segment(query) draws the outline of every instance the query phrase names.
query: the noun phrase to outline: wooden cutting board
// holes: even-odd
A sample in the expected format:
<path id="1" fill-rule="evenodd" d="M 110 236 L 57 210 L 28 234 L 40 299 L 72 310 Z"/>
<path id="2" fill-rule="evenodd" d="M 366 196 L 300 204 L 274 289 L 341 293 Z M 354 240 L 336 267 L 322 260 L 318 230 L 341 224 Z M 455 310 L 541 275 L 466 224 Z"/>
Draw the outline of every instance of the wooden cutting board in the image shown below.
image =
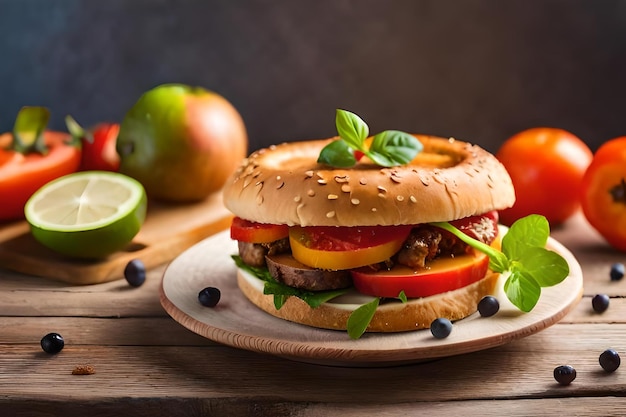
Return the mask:
<path id="1" fill-rule="evenodd" d="M 28 224 L 24 221 L 0 225 L 0 267 L 27 274 L 34 275 L 80 285 L 101 283 L 123 278 L 123 271 L 129 261 L 136 258 L 142 260 L 147 269 L 170 261 L 192 245 L 209 236 L 228 227 L 233 216 L 223 205 L 220 192 L 199 203 L 179 205 L 168 205 L 150 201 L 146 220 L 141 230 L 125 250 L 116 253 L 103 260 L 95 261 L 86 261 L 70 259 L 57 254 L 37 242 L 30 234 Z"/>

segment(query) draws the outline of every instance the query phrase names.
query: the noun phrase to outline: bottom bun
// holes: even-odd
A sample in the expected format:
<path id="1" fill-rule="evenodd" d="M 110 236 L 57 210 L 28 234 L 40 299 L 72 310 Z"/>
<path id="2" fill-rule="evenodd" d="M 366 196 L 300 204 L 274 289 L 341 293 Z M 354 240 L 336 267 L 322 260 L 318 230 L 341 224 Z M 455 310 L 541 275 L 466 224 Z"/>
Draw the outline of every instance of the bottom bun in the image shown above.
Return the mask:
<path id="1" fill-rule="evenodd" d="M 456 290 L 423 298 L 411 299 L 405 304 L 397 300 L 381 303 L 368 327 L 366 332 L 401 332 L 429 328 L 432 321 L 438 318 L 447 318 L 453 321 L 462 319 L 477 311 L 477 304 L 484 296 L 493 294 L 499 274 L 489 271 L 485 278 L 470 285 Z M 338 330 L 346 330 L 347 319 L 355 309 L 373 299 L 373 297 L 365 296 L 358 293 L 343 295 L 323 304 L 316 308 L 312 308 L 302 300 L 294 296 L 289 297 L 278 311 L 274 305 L 274 296 L 263 294 L 264 282 L 244 270 L 238 269 L 237 277 L 239 289 L 251 302 L 264 311 L 276 317 L 297 323 L 319 328 Z"/>

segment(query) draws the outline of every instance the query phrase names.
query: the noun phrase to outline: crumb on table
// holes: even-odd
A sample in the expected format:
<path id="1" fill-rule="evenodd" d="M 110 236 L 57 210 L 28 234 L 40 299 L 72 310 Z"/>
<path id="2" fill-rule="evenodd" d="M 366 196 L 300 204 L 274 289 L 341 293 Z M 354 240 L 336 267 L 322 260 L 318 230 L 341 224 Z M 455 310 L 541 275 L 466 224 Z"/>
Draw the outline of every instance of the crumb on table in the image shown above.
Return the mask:
<path id="1" fill-rule="evenodd" d="M 87 364 L 85 365 L 78 365 L 72 370 L 72 374 L 75 375 L 88 375 L 95 374 L 95 368 L 91 365 Z"/>

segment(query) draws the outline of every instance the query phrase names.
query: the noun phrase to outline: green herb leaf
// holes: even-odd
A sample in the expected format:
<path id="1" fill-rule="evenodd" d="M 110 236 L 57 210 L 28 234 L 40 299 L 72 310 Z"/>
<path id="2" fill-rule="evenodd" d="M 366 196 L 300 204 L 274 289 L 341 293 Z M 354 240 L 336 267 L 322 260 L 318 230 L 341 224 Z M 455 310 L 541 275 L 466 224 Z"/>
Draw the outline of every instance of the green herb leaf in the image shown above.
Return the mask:
<path id="1" fill-rule="evenodd" d="M 468 245 L 488 255 L 490 259 L 490 269 L 500 273 L 511 272 L 504 285 L 505 292 L 510 301 L 521 310 L 525 312 L 531 311 L 538 301 L 541 293 L 541 288 L 555 285 L 563 281 L 569 274 L 569 266 L 566 260 L 556 252 L 545 249 L 549 234 L 549 224 L 545 217 L 537 215 L 531 215 L 515 221 L 502 240 L 502 252 L 470 237 L 447 222 L 431 223 L 452 233 Z"/>
<path id="2" fill-rule="evenodd" d="M 283 306 L 288 297 L 295 296 L 306 302 L 311 308 L 315 308 L 328 301 L 346 293 L 349 289 L 332 290 L 324 291 L 307 291 L 288 286 L 277 281 L 273 278 L 266 267 L 255 267 L 245 264 L 239 255 L 231 255 L 237 266 L 260 279 L 264 282 L 264 294 L 269 295 L 274 295 L 274 305 L 278 311 Z"/>
<path id="3" fill-rule="evenodd" d="M 367 328 L 373 317 L 380 302 L 380 298 L 375 298 L 374 300 L 361 306 L 352 312 L 347 321 L 347 331 L 350 338 L 357 339 L 361 337 Z"/>
<path id="4" fill-rule="evenodd" d="M 523 265 L 523 270 L 527 272 L 541 287 L 549 287 L 557 284 L 563 281 L 569 274 L 569 266 L 565 259 L 556 253 L 541 247 L 532 247 L 527 249 L 516 263 Z"/>
<path id="5" fill-rule="evenodd" d="M 376 134 L 369 149 L 365 154 L 378 165 L 388 167 L 396 166 L 406 164 L 413 160 L 418 153 L 422 151 L 423 145 L 413 136 L 407 133 L 395 130 L 388 130 L 383 132 Z"/>
<path id="6" fill-rule="evenodd" d="M 254 267 L 249 265 L 244 262 L 240 256 L 236 255 L 232 255 L 231 258 L 234 260 L 237 267 L 243 269 L 260 279 L 267 282 L 277 282 L 271 275 L 266 267 Z"/>
<path id="7" fill-rule="evenodd" d="M 524 312 L 530 312 L 538 302 L 541 292 L 541 287 L 526 271 L 514 269 L 504 284 L 504 290 L 510 302 Z"/>
<path id="8" fill-rule="evenodd" d="M 376 164 L 381 166 L 388 167 L 402 165 L 411 161 L 424 148 L 418 139 L 408 133 L 392 130 L 382 132 L 374 136 L 371 146 L 367 149 L 365 142 L 369 134 L 369 129 L 366 123 L 357 115 L 346 110 L 336 109 L 336 126 L 340 139 L 332 142 L 324 147 L 320 153 L 317 162 L 340 168 L 349 168 L 358 163 L 353 152 L 360 151 Z"/>
<path id="9" fill-rule="evenodd" d="M 345 141 L 341 140 L 335 140 L 324 147 L 319 156 L 317 162 L 341 168 L 348 168 L 354 166 L 357 162 L 353 151 Z"/>
<path id="10" fill-rule="evenodd" d="M 276 309 L 276 310 L 280 310 L 284 305 L 289 296 L 285 295 L 281 295 L 275 294 L 273 298 L 273 302 Z"/>
<path id="11" fill-rule="evenodd" d="M 527 247 L 543 247 L 546 245 L 550 232 L 549 224 L 547 220 L 544 216 L 533 214 L 518 220 L 512 224 L 502 241 L 502 250 L 510 260 L 516 260 Z"/>
<path id="12" fill-rule="evenodd" d="M 337 109 L 336 112 L 336 126 L 338 133 L 342 140 L 346 142 L 350 147 L 356 150 L 361 150 L 363 142 L 369 135 L 369 128 L 365 122 L 357 115 L 351 112 L 345 110 Z"/>
<path id="13" fill-rule="evenodd" d="M 403 302 L 401 303 L 407 303 L 408 301 L 408 299 L 403 289 L 399 294 L 397 298 Z"/>

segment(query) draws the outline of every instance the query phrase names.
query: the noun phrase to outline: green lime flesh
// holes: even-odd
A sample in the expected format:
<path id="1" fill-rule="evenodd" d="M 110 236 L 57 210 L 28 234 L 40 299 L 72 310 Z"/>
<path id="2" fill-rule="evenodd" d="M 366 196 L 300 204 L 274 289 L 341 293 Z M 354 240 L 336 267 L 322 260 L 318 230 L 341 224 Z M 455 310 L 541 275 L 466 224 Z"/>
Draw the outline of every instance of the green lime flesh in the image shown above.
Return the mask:
<path id="1" fill-rule="evenodd" d="M 138 233 L 144 222 L 147 210 L 147 199 L 145 191 L 141 184 L 135 180 L 121 174 L 100 172 L 84 172 L 61 177 L 38 190 L 25 205 L 25 214 L 34 238 L 45 246 L 58 253 L 75 258 L 97 259 L 104 258 L 126 247 Z"/>

